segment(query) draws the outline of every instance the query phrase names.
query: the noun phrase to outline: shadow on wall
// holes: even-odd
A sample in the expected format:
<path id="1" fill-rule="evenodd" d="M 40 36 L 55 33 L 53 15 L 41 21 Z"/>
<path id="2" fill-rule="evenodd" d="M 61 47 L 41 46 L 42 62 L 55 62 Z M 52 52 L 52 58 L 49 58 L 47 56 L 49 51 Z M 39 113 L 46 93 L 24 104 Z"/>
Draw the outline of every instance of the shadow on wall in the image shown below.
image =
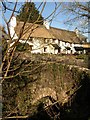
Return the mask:
<path id="1" fill-rule="evenodd" d="M 83 72 L 80 78 L 81 78 L 81 81 L 79 85 L 80 87 L 81 85 L 80 89 L 78 89 L 74 98 L 73 97 L 73 101 L 72 101 L 70 106 L 64 105 L 63 108 L 62 108 L 59 103 L 58 107 L 56 107 L 56 105 L 53 106 L 49 108 L 49 113 L 48 111 L 44 109 L 44 107 L 43 103 L 40 103 L 38 107 L 38 113 L 28 119 L 29 120 L 89 120 L 90 118 L 90 75 L 88 75 L 84 72 Z M 59 115 L 58 116 L 58 117 L 56 116 L 56 119 L 55 116 L 55 115 Z M 58 108 L 60 109 L 57 109 Z"/>
<path id="2" fill-rule="evenodd" d="M 40 103 L 37 109 L 38 111 L 38 113 L 27 119 L 30 120 L 50 120 L 50 117 L 47 113 L 43 108 L 43 103 Z"/>
<path id="3" fill-rule="evenodd" d="M 81 78 L 79 85 L 80 87 L 81 85 L 80 89 L 77 90 L 75 96 L 74 98 L 73 96 L 73 99 L 70 105 L 68 107 L 68 104 L 66 104 L 62 107 L 60 103 L 58 103 L 52 106 L 45 110 L 44 108 L 44 106 L 45 108 L 44 103 L 40 102 L 37 108 L 37 113 L 33 114 L 33 116 L 29 116 L 31 117 L 26 119 L 27 120 L 90 120 L 90 75 L 86 73 L 83 71 L 80 75 L 80 80 Z M 54 99 L 49 96 L 48 98 L 53 102 L 51 103 L 57 102 Z"/>
<path id="4" fill-rule="evenodd" d="M 90 48 L 88 51 L 88 69 L 90 69 Z"/>
<path id="5" fill-rule="evenodd" d="M 80 87 L 81 85 L 80 89 L 77 90 L 79 91 L 77 91 L 72 103 L 69 109 L 68 107 L 67 107 L 63 117 L 62 120 L 90 120 L 90 75 L 88 75 L 84 72 L 83 71 L 83 75 L 81 79 L 82 79 L 80 83 Z"/>

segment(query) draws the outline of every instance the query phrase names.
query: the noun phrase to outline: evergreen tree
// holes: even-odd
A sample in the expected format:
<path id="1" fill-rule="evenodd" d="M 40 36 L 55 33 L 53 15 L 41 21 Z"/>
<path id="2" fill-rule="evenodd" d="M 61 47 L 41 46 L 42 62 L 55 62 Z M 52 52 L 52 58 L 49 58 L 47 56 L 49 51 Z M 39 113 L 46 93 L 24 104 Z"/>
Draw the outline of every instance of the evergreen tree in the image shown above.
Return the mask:
<path id="1" fill-rule="evenodd" d="M 23 21 L 23 22 L 27 21 L 31 23 L 35 22 L 36 20 L 38 24 L 43 24 L 43 19 L 42 15 L 39 14 L 39 12 L 35 6 L 36 5 L 32 2 L 26 2 L 22 7 L 20 12 L 18 16 L 17 14 L 17 20 L 19 21 Z M 38 22 L 37 20 L 38 18 Z"/>

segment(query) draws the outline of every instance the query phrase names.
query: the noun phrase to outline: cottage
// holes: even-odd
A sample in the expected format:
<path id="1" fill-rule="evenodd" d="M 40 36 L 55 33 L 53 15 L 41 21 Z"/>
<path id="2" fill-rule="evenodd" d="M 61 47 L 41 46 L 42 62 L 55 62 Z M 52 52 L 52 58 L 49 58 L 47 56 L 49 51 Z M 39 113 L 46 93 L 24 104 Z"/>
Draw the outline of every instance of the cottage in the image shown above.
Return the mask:
<path id="1" fill-rule="evenodd" d="M 82 43 L 85 43 L 86 41 L 86 37 L 83 36 L 81 39 L 81 35 L 76 31 L 78 30 L 74 31 L 70 31 L 56 28 L 52 27 L 50 27 L 48 22 L 46 20 L 43 25 L 36 24 L 30 23 L 26 23 L 24 27 L 24 22 L 20 22 L 15 20 L 17 19 L 13 16 L 10 23 L 10 32 L 11 36 L 13 39 L 14 40 L 19 38 L 20 36 L 20 38 L 19 42 L 24 43 L 25 43 L 25 42 L 29 44 L 31 48 L 31 53 L 43 53 L 60 54 L 60 53 L 67 54 L 73 54 L 78 51 L 79 54 L 81 50 L 82 52 Z"/>

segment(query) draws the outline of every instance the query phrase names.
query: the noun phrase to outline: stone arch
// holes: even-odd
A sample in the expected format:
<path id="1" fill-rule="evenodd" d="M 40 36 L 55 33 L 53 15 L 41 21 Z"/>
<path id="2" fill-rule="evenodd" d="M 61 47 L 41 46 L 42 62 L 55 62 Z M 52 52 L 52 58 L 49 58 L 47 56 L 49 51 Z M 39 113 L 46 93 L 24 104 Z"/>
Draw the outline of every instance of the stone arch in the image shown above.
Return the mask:
<path id="1" fill-rule="evenodd" d="M 57 98 L 56 91 L 54 89 L 47 87 L 46 88 L 42 88 L 37 91 L 36 92 L 34 96 L 33 97 L 32 104 L 34 104 L 41 99 L 45 97 L 49 96 L 55 100 L 57 100 Z"/>

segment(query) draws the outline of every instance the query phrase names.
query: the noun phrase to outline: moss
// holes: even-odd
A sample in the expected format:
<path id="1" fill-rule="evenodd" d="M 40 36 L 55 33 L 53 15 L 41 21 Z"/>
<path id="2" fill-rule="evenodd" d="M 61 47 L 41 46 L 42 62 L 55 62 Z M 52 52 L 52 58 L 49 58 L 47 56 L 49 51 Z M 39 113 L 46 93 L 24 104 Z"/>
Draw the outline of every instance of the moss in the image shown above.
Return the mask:
<path id="1" fill-rule="evenodd" d="M 54 63 L 52 65 L 52 70 L 53 74 L 52 72 L 53 76 L 53 79 L 56 80 L 57 70 L 57 65 L 58 64 Z"/>
<path id="2" fill-rule="evenodd" d="M 27 113 L 31 106 L 31 94 L 29 89 L 29 92 L 27 88 L 23 88 L 25 89 L 20 91 L 19 89 L 16 99 L 17 106 L 19 110 L 19 112 L 20 114 L 25 115 Z"/>
<path id="3" fill-rule="evenodd" d="M 76 56 L 76 59 L 84 59 L 82 60 L 86 59 L 87 55 L 85 54 L 80 54 Z"/>
<path id="4" fill-rule="evenodd" d="M 63 72 L 64 70 L 63 67 L 65 67 L 61 64 L 59 64 L 59 66 L 60 76 Z"/>

